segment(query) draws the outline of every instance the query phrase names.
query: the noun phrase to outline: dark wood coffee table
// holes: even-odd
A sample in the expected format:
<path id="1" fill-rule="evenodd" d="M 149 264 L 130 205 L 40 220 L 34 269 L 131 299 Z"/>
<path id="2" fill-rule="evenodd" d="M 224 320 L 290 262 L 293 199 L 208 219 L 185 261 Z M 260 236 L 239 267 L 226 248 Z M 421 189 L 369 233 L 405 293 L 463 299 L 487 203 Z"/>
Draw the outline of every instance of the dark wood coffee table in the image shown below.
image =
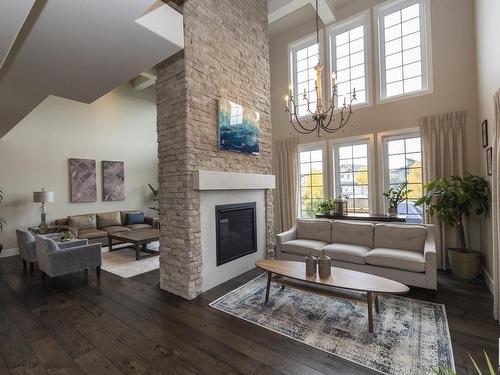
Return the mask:
<path id="1" fill-rule="evenodd" d="M 160 231 L 157 229 L 149 228 L 140 229 L 115 233 L 111 234 L 108 234 L 108 250 L 113 252 L 112 244 L 112 240 L 116 240 L 121 242 L 130 243 L 134 246 L 136 253 L 136 260 L 144 259 L 145 258 L 155 256 L 157 256 L 161 253 L 158 251 L 150 250 L 146 248 L 146 244 L 159 240 L 160 236 Z M 141 251 L 149 254 L 141 256 Z"/>
<path id="2" fill-rule="evenodd" d="M 273 274 L 301 281 L 306 283 L 353 291 L 357 291 L 366 293 L 366 300 L 368 304 L 368 329 L 371 334 L 373 331 L 373 303 L 378 314 L 379 310 L 378 294 L 403 294 L 408 292 L 409 288 L 404 284 L 385 278 L 361 272 L 332 267 L 331 276 L 326 278 L 320 278 L 318 274 L 314 276 L 306 276 L 305 269 L 305 263 L 301 262 L 282 260 L 260 260 L 256 262 L 256 266 L 268 273 L 267 285 L 265 299 L 266 303 L 269 298 L 270 287 Z"/>

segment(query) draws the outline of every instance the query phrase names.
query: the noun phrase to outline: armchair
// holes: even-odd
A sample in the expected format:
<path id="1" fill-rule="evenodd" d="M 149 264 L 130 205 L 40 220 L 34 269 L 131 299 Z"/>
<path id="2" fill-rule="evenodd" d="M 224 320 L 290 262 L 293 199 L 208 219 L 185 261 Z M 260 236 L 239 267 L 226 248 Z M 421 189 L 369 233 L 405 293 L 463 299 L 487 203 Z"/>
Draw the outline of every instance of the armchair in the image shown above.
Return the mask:
<path id="1" fill-rule="evenodd" d="M 102 262 L 101 253 L 101 243 L 88 244 L 86 240 L 73 241 L 66 243 L 57 243 L 52 239 L 38 234 L 35 239 L 36 243 L 36 252 L 39 264 L 39 269 L 51 278 L 67 274 L 87 270 L 95 267 L 97 276 L 100 279 L 100 270 Z"/>
<path id="2" fill-rule="evenodd" d="M 35 237 L 30 231 L 22 229 L 16 229 L 17 244 L 19 249 L 20 255 L 23 264 L 23 268 L 25 271 L 29 263 L 30 273 L 34 273 L 34 265 L 37 261 L 37 257 L 35 247 Z M 50 238 L 56 239 L 58 235 L 57 233 L 48 235 L 46 236 Z"/>

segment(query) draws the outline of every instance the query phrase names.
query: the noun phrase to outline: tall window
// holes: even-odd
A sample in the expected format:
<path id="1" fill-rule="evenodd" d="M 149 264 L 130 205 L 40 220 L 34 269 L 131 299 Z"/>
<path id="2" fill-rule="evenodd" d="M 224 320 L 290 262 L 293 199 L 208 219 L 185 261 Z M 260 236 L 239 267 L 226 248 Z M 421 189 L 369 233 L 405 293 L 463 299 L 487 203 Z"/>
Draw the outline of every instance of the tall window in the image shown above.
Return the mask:
<path id="1" fill-rule="evenodd" d="M 357 100 L 353 102 L 353 106 L 368 103 L 369 101 L 369 79 L 368 75 L 369 63 L 369 53 L 368 49 L 369 35 L 369 10 L 348 20 L 338 24 L 334 24 L 330 32 L 331 62 L 334 73 L 335 71 L 338 87 L 338 96 L 335 104 L 338 109 L 343 103 L 345 99 L 348 104 L 355 88 Z"/>
<path id="2" fill-rule="evenodd" d="M 381 99 L 385 99 L 428 90 L 429 84 L 427 54 L 426 10 L 427 0 L 395 0 L 387 4 L 383 3 L 377 10 L 379 30 L 379 51 L 380 65 Z"/>
<path id="3" fill-rule="evenodd" d="M 368 142 L 361 142 L 334 146 L 334 155 L 335 161 L 334 165 L 335 191 L 335 195 L 343 195 L 348 201 L 348 212 L 361 213 L 369 213 L 370 209 L 369 200 L 369 179 Z"/>
<path id="4" fill-rule="evenodd" d="M 419 199 L 423 193 L 422 166 L 421 140 L 419 134 L 410 134 L 384 138 L 384 147 L 385 153 L 384 157 L 385 173 L 385 188 L 395 187 L 399 186 L 402 182 L 406 182 L 412 191 L 405 202 L 399 204 L 398 209 L 398 214 L 407 215 L 407 222 L 423 222 L 423 216 L 422 207 L 414 205 L 415 201 Z"/>
<path id="5" fill-rule="evenodd" d="M 299 151 L 299 167 L 300 171 L 299 192 L 299 216 L 303 218 L 310 218 L 314 217 L 316 204 L 324 199 L 324 185 L 323 162 L 323 148 L 310 148 Z"/>
<path id="6" fill-rule="evenodd" d="M 293 92 L 297 106 L 297 112 L 299 116 L 304 116 L 308 114 L 307 109 L 307 102 L 302 98 L 305 92 L 310 102 L 310 110 L 314 112 L 316 108 L 317 97 L 315 89 L 315 80 L 316 76 L 315 67 L 319 61 L 319 46 L 316 42 L 316 38 L 309 38 L 305 41 L 299 42 L 291 46 L 291 67 L 292 75 L 291 79 L 293 84 Z"/>

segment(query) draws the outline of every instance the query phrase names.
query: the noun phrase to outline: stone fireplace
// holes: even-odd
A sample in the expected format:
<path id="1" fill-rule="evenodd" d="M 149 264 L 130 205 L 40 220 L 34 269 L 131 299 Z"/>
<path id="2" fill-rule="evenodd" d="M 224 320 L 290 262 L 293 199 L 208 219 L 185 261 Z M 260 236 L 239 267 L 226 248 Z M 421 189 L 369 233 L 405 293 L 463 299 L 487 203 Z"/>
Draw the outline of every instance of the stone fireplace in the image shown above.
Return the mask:
<path id="1" fill-rule="evenodd" d="M 185 49 L 157 66 L 157 114 L 161 227 L 160 288 L 190 299 L 207 289 L 253 267 L 254 259 L 273 256 L 274 243 L 272 190 L 274 186 L 271 163 L 272 138 L 271 133 L 270 102 L 269 50 L 267 30 L 267 0 L 250 0 L 236 4 L 231 0 L 187 0 L 183 4 Z M 215 206 L 244 203 L 255 202 L 255 224 L 257 251 L 217 266 Z M 260 113 L 260 151 L 258 155 L 221 151 L 218 147 L 218 101 L 221 96 Z"/>

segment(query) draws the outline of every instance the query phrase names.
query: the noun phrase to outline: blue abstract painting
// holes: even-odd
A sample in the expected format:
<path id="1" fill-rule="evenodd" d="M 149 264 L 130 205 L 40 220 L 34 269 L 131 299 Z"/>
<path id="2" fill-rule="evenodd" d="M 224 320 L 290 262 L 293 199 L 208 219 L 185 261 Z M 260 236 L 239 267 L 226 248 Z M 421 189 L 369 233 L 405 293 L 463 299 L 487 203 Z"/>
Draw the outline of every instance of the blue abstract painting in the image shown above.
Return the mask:
<path id="1" fill-rule="evenodd" d="M 221 150 L 253 154 L 259 154 L 260 116 L 259 112 L 254 111 L 247 109 L 240 105 L 225 99 L 219 99 L 219 147 Z"/>

